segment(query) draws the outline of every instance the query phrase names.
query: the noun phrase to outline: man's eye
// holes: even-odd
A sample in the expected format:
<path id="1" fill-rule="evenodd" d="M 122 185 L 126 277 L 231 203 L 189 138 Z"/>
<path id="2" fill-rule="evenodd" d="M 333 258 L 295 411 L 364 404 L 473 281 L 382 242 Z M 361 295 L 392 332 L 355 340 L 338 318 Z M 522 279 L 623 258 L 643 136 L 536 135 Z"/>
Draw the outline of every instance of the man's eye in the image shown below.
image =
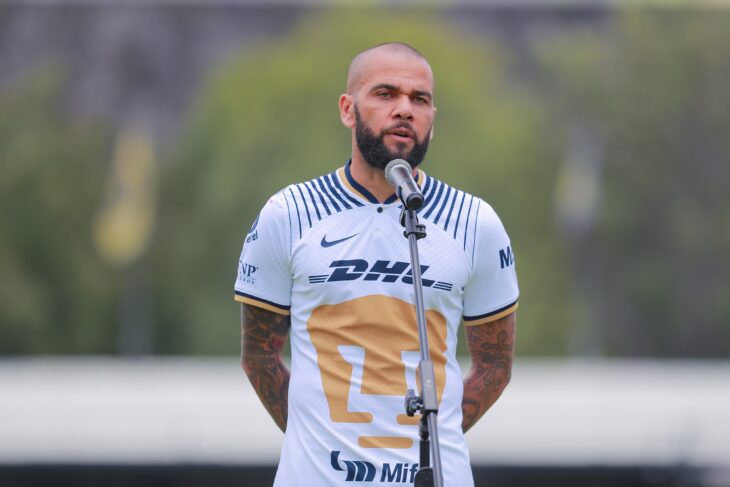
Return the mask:
<path id="1" fill-rule="evenodd" d="M 428 100 L 426 98 L 422 97 L 415 97 L 414 101 L 418 104 L 424 104 L 428 103 Z"/>
<path id="2" fill-rule="evenodd" d="M 388 92 L 380 92 L 375 95 L 381 98 L 390 98 L 390 93 Z"/>

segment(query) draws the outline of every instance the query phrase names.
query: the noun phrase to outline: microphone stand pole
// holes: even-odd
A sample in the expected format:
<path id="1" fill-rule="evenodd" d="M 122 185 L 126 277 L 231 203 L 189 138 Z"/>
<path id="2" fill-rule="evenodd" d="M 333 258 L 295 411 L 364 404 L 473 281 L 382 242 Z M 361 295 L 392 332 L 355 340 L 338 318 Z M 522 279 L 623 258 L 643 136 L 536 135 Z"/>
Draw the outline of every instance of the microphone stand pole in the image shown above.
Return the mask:
<path id="1" fill-rule="evenodd" d="M 430 357 L 428 334 L 425 317 L 422 287 L 421 270 L 418 252 L 417 240 L 426 237 L 425 225 L 418 223 L 415 210 L 411 210 L 404 204 L 400 219 L 401 225 L 405 227 L 404 236 L 409 240 L 411 264 L 415 297 L 420 349 L 420 360 L 417 373 L 420 383 L 420 395 L 416 395 L 412 389 L 408 390 L 405 397 L 405 406 L 406 414 L 412 417 L 419 411 L 421 415 L 419 427 L 420 443 L 420 457 L 419 468 L 414 480 L 414 487 L 443 487 L 443 481 L 437 424 L 438 402 L 436 390 L 434 367 Z M 433 469 L 430 465 L 431 455 L 433 459 Z"/>

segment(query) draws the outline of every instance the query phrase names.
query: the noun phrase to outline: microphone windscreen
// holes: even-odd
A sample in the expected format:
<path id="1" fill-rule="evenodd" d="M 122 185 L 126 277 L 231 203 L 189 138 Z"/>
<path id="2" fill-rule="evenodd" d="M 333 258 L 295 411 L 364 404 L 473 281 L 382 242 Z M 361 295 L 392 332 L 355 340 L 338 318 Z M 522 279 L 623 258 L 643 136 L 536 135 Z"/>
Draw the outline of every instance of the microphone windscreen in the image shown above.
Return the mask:
<path id="1" fill-rule="evenodd" d="M 408 175 L 412 173 L 412 169 L 409 163 L 402 159 L 394 159 L 388 163 L 384 170 L 386 179 L 391 185 L 397 186 L 399 182 L 394 180 L 392 176 L 393 171 L 399 166 L 403 166 L 407 171 Z"/>

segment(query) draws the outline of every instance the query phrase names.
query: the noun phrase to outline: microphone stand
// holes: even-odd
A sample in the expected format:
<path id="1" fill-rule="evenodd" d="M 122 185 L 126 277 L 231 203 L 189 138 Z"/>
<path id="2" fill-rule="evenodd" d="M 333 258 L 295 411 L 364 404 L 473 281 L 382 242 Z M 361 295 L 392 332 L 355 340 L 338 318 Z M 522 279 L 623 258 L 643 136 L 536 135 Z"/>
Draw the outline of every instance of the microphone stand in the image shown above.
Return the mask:
<path id="1" fill-rule="evenodd" d="M 414 480 L 414 487 L 443 487 L 443 481 L 437 424 L 438 402 L 433 363 L 430 358 L 428 335 L 425 316 L 422 287 L 421 270 L 419 259 L 417 241 L 426 237 L 425 225 L 419 224 L 415 210 L 409 209 L 404 201 L 400 219 L 401 225 L 405 227 L 404 236 L 409 240 L 411 264 L 415 296 L 420 349 L 420 360 L 417 373 L 420 380 L 420 395 L 416 395 L 413 389 L 408 390 L 405 397 L 405 406 L 406 414 L 412 417 L 419 411 L 421 415 L 419 427 L 420 445 L 420 458 L 419 467 Z M 433 458 L 433 469 L 430 465 L 431 454 Z"/>

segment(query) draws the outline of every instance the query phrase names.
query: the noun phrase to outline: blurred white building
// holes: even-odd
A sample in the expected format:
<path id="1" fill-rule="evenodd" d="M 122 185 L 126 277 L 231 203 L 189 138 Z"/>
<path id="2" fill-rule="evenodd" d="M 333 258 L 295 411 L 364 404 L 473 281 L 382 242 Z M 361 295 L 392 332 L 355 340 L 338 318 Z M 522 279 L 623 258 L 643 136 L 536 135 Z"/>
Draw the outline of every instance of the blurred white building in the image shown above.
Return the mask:
<path id="1" fill-rule="evenodd" d="M 73 359 L 5 359 L 0 362 L 0 466 L 18 464 L 193 464 L 275 465 L 283 437 L 263 408 L 235 359 Z M 577 466 L 697 466 L 728 482 L 712 485 L 730 485 L 730 452 L 730 362 L 583 361 L 518 360 L 510 386 L 492 410 L 467 434 L 474 465 Z"/>

